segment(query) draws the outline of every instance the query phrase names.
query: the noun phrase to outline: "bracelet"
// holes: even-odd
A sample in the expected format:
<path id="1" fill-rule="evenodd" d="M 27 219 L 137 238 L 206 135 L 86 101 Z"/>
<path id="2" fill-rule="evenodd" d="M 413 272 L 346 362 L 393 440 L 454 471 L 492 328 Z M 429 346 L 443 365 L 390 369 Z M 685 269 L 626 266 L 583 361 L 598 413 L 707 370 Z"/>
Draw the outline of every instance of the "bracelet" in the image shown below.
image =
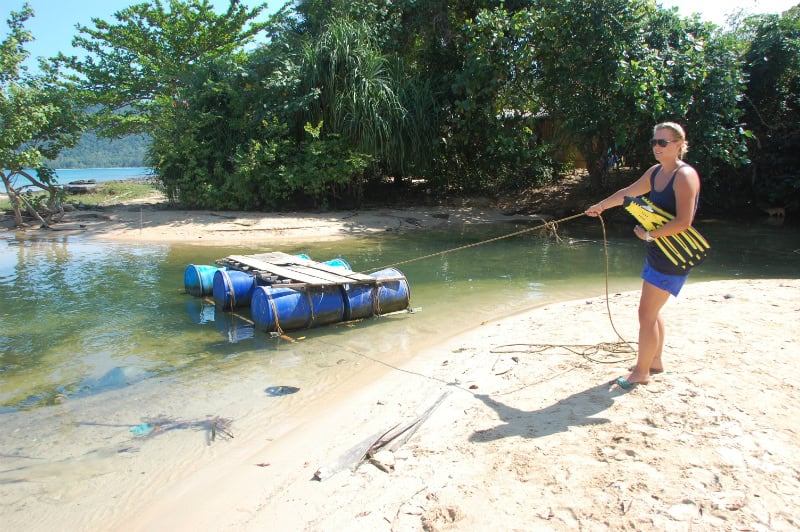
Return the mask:
<path id="1" fill-rule="evenodd" d="M 645 238 L 646 242 L 652 242 L 656 239 L 655 238 L 651 236 L 650 231 L 645 231 Z"/>

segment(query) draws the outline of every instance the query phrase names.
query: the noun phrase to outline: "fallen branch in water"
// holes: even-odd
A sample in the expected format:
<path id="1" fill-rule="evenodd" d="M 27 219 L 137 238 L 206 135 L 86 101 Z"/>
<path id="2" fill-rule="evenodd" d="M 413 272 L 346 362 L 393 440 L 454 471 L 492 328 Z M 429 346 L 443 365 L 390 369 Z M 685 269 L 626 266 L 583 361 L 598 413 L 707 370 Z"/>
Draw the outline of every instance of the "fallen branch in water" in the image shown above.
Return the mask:
<path id="1" fill-rule="evenodd" d="M 157 434 L 178 429 L 206 430 L 208 437 L 208 443 L 214 442 L 218 435 L 226 438 L 233 439 L 233 434 L 231 428 L 232 420 L 228 418 L 223 418 L 218 416 L 205 420 L 197 420 L 193 421 L 185 420 L 178 420 L 162 416 L 151 418 L 144 419 L 142 424 L 131 428 L 130 430 L 135 436 L 144 437 L 151 437 Z"/>
<path id="2" fill-rule="evenodd" d="M 217 432 L 233 440 L 234 436 L 230 430 L 230 426 L 233 421 L 227 418 L 214 417 L 210 422 L 210 430 L 211 432 L 210 439 L 212 442 L 215 440 Z"/>

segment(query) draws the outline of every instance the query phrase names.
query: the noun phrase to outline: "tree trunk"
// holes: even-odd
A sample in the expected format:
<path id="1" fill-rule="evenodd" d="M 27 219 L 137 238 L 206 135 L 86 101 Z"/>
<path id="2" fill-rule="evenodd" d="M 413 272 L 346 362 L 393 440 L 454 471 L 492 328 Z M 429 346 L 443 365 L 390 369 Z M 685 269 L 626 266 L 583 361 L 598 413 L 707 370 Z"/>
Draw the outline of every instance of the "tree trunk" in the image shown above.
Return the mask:
<path id="1" fill-rule="evenodd" d="M 2 172 L 0 172 L 0 177 L 4 185 L 14 213 L 15 222 L 15 226 L 19 228 L 23 226 L 23 222 L 21 213 L 20 202 L 15 191 L 12 187 L 9 178 Z"/>
<path id="2" fill-rule="evenodd" d="M 605 183 L 604 182 L 605 170 L 602 158 L 598 157 L 595 150 L 583 150 L 582 154 L 586 163 L 587 170 L 589 174 L 590 186 L 593 191 L 601 191 Z"/>
<path id="3" fill-rule="evenodd" d="M 49 228 L 49 225 L 42 217 L 37 211 L 25 198 L 18 194 L 17 194 L 16 198 L 25 204 L 30 214 L 34 217 L 39 220 L 42 226 Z M 19 218 L 20 223 L 18 227 L 22 226 L 21 214 Z M 19 211 L 18 205 L 16 211 Z"/>

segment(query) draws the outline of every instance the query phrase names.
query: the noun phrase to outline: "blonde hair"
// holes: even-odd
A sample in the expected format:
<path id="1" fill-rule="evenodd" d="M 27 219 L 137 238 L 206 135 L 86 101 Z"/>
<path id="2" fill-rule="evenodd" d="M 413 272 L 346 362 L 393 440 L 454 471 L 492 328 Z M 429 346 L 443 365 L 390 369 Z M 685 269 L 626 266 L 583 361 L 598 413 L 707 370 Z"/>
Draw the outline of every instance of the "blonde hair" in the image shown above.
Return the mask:
<path id="1" fill-rule="evenodd" d="M 679 154 L 680 159 L 683 159 L 688 151 L 689 147 L 685 132 L 680 124 L 673 122 L 663 122 L 654 126 L 653 132 L 663 129 L 670 129 L 681 143 Z"/>

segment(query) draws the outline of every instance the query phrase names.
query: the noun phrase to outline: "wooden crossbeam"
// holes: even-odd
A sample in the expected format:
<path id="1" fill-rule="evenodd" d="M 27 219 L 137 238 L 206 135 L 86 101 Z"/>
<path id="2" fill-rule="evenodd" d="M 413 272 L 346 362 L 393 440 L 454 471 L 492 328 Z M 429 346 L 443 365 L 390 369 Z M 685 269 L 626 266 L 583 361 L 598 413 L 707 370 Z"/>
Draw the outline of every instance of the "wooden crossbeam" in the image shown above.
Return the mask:
<path id="1" fill-rule="evenodd" d="M 270 253 L 251 255 L 247 256 L 248 257 L 281 266 L 305 266 L 312 269 L 334 274 L 339 277 L 345 277 L 357 281 L 372 281 L 374 278 L 364 274 L 350 271 L 344 269 L 291 255 L 281 252 L 270 252 Z M 314 274 L 303 268 L 298 268 L 299 271 Z"/>

